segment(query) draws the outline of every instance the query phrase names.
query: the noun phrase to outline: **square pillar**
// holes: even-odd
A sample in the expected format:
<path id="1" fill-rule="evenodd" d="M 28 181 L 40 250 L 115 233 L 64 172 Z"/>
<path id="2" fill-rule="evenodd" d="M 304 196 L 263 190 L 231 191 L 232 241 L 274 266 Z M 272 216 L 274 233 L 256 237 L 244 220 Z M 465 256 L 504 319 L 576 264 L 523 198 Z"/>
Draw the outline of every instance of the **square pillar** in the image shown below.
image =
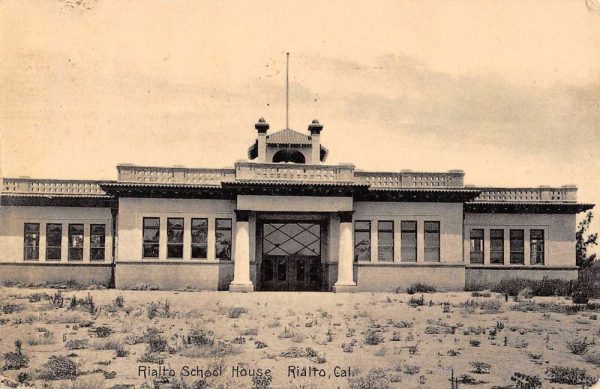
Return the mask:
<path id="1" fill-rule="evenodd" d="M 250 277 L 250 240 L 249 217 L 249 211 L 236 210 L 235 236 L 234 267 L 234 278 L 229 287 L 229 291 L 234 292 L 250 292 L 254 291 L 254 287 Z"/>
<path id="2" fill-rule="evenodd" d="M 352 212 L 339 212 L 338 214 L 340 219 L 339 236 L 338 276 L 337 282 L 333 285 L 333 291 L 337 293 L 344 292 L 353 292 L 356 288 L 356 284 L 353 279 L 353 250 L 352 217 Z"/>

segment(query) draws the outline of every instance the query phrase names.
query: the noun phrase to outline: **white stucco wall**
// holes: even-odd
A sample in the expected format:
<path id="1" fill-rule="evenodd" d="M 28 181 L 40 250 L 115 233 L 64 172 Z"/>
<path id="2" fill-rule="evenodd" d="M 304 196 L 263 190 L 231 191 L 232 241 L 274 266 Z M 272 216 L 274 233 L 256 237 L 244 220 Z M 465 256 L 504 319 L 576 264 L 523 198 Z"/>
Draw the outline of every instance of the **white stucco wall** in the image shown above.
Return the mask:
<path id="1" fill-rule="evenodd" d="M 90 263 L 90 224 L 106 224 L 105 257 L 104 262 L 110 262 L 112 253 L 112 220 L 110 208 L 74 207 L 9 206 L 1 206 L 0 211 L 0 262 L 23 262 L 24 242 L 24 223 L 40 223 L 40 237 L 39 262 L 44 262 L 46 258 L 46 223 L 57 223 L 62 224 L 62 239 L 61 262 L 67 262 L 68 240 L 68 224 L 84 224 L 84 235 L 83 262 Z M 55 263 L 60 261 L 51 261 Z"/>
<path id="2" fill-rule="evenodd" d="M 117 254 L 117 259 L 121 261 L 142 260 L 143 237 L 142 235 L 143 217 L 160 217 L 160 233 L 159 260 L 167 261 L 167 217 L 184 218 L 184 226 L 183 261 L 191 259 L 191 218 L 208 218 L 207 260 L 215 260 L 215 218 L 232 218 L 232 259 L 235 259 L 235 244 L 234 240 L 235 234 L 235 201 L 229 200 L 195 199 L 168 199 L 146 198 L 119 198 L 119 205 L 118 234 L 119 238 Z M 252 239 L 251 242 L 251 257 L 254 251 Z M 169 261 L 181 262 L 181 259 L 173 259 Z M 250 226 L 252 233 L 254 227 Z"/>
<path id="3" fill-rule="evenodd" d="M 509 263 L 510 248 L 509 243 L 509 229 L 523 229 L 525 234 L 525 244 L 524 251 L 525 257 L 524 266 L 530 265 L 530 246 L 529 241 L 530 229 L 544 229 L 544 236 L 545 266 L 549 267 L 556 266 L 576 266 L 575 249 L 576 215 L 572 214 L 475 214 L 465 213 L 464 242 L 464 253 L 465 263 L 469 264 L 470 252 L 470 229 L 479 228 L 484 229 L 484 264 L 489 264 L 489 228 L 505 229 L 504 260 L 505 265 Z"/>
<path id="4" fill-rule="evenodd" d="M 400 262 L 401 232 L 401 221 L 417 220 L 417 262 L 424 262 L 424 221 L 440 221 L 440 263 L 462 263 L 462 229 L 463 203 L 454 203 L 380 202 L 355 202 L 353 220 L 371 220 L 371 262 L 377 262 L 377 220 L 394 220 L 394 262 Z"/>

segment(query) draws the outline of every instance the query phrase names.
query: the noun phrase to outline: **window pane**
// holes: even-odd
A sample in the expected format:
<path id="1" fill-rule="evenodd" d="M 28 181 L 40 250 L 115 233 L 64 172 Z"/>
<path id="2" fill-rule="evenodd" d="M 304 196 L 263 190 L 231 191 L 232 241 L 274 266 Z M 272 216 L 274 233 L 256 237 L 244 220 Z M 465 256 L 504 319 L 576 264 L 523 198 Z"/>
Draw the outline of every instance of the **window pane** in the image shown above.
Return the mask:
<path id="1" fill-rule="evenodd" d="M 90 259 L 93 260 L 104 260 L 105 258 L 105 249 L 103 248 L 91 248 L 90 253 Z"/>
<path id="2" fill-rule="evenodd" d="M 381 231 L 393 231 L 393 221 L 379 221 L 378 224 L 378 230 Z"/>
<path id="3" fill-rule="evenodd" d="M 193 244 L 192 247 L 192 258 L 198 259 L 199 258 L 207 258 L 207 245 L 201 245 Z"/>
<path id="4" fill-rule="evenodd" d="M 204 229 L 208 229 L 208 219 L 204 218 L 193 218 L 191 221 L 191 225 L 192 229 L 198 229 L 202 230 Z"/>
<path id="5" fill-rule="evenodd" d="M 216 259 L 231 260 L 231 243 L 232 245 L 231 219 L 217 219 L 216 222 L 217 230 L 215 231 L 216 237 Z"/>
<path id="6" fill-rule="evenodd" d="M 409 262 L 415 262 L 417 258 L 417 221 L 401 221 L 401 260 Z"/>
<path id="7" fill-rule="evenodd" d="M 54 247 L 60 247 L 62 240 L 62 224 L 46 224 L 46 238 L 47 246 Z"/>
<path id="8" fill-rule="evenodd" d="M 470 229 L 470 262 L 474 264 L 480 264 L 484 263 L 484 229 Z"/>
<path id="9" fill-rule="evenodd" d="M 425 247 L 424 250 L 425 254 L 424 261 L 434 261 L 436 262 L 440 260 L 440 256 L 439 249 L 440 245 L 439 222 L 433 221 L 426 221 L 424 224 L 424 243 Z"/>
<path id="10" fill-rule="evenodd" d="M 184 219 L 182 218 L 168 218 L 167 221 L 167 229 L 183 229 L 184 221 Z"/>
<path id="11" fill-rule="evenodd" d="M 169 230 L 167 231 L 168 239 L 168 243 L 171 244 L 182 244 L 183 242 L 183 230 Z"/>
<path id="12" fill-rule="evenodd" d="M 160 225 L 160 218 L 143 218 L 143 257 L 148 258 L 159 258 Z"/>
<path id="13" fill-rule="evenodd" d="M 510 264 L 524 264 L 524 230 L 510 230 Z"/>
<path id="14" fill-rule="evenodd" d="M 500 229 L 490 229 L 490 263 L 495 264 L 504 264 L 504 230 Z"/>
<path id="15" fill-rule="evenodd" d="M 159 254 L 159 245 L 157 244 L 144 244 L 143 247 L 143 257 L 152 258 L 158 258 Z"/>
<path id="16" fill-rule="evenodd" d="M 167 254 L 168 258 L 182 258 L 183 256 L 183 245 L 168 245 L 167 250 L 168 248 L 168 250 Z"/>
<path id="17" fill-rule="evenodd" d="M 105 225 L 93 224 L 90 227 L 90 234 L 91 232 L 90 241 L 90 260 L 105 260 L 105 229 L 106 229 Z"/>
<path id="18" fill-rule="evenodd" d="M 394 225 L 393 221 L 378 221 L 378 259 L 381 261 L 393 261 L 394 253 Z"/>
<path id="19" fill-rule="evenodd" d="M 370 230 L 370 221 L 356 221 L 355 224 L 355 230 Z"/>
<path id="20" fill-rule="evenodd" d="M 530 260 L 531 264 L 536 265 L 544 265 L 544 230 L 540 229 L 531 229 L 530 232 Z"/>
<path id="21" fill-rule="evenodd" d="M 159 228 L 160 226 L 160 219 L 158 218 L 144 218 L 143 222 L 143 226 L 146 228 L 147 227 L 152 227 Z"/>
<path id="22" fill-rule="evenodd" d="M 61 248 L 59 247 L 47 247 L 46 252 L 46 260 L 60 260 L 61 258 Z"/>
<path id="23" fill-rule="evenodd" d="M 370 238 L 370 232 L 355 231 L 355 243 L 354 252 L 355 260 L 370 260 L 370 249 L 371 245 Z"/>
<path id="24" fill-rule="evenodd" d="M 379 261 L 393 261 L 393 247 L 387 246 L 380 246 L 378 249 L 378 257 Z"/>

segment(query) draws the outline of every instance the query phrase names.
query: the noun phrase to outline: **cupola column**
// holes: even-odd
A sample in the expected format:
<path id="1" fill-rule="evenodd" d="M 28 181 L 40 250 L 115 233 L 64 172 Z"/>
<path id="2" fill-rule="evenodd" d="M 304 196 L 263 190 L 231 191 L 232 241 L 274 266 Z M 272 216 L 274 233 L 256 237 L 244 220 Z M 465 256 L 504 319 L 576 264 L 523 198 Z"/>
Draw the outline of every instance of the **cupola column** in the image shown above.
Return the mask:
<path id="1" fill-rule="evenodd" d="M 269 128 L 269 125 L 262 116 L 255 125 L 255 129 L 256 129 L 258 133 L 257 138 L 257 159 L 256 157 L 257 162 L 262 163 L 266 162 L 266 142 L 267 132 Z"/>
<path id="2" fill-rule="evenodd" d="M 333 285 L 333 291 L 337 293 L 344 292 L 353 292 L 356 288 L 356 284 L 353 279 L 353 251 L 352 216 L 352 212 L 339 212 L 340 223 L 339 232 L 339 245 L 338 268 L 337 282 Z"/>
<path id="3" fill-rule="evenodd" d="M 235 238 L 234 267 L 234 278 L 229 287 L 229 291 L 234 292 L 252 292 L 254 287 L 250 277 L 250 242 L 249 219 L 249 211 L 236 210 Z"/>
<path id="4" fill-rule="evenodd" d="M 319 123 L 318 119 L 314 119 L 308 128 L 311 134 L 311 159 L 310 164 L 320 164 L 320 148 L 321 150 L 320 141 L 320 133 L 323 129 L 323 125 Z"/>

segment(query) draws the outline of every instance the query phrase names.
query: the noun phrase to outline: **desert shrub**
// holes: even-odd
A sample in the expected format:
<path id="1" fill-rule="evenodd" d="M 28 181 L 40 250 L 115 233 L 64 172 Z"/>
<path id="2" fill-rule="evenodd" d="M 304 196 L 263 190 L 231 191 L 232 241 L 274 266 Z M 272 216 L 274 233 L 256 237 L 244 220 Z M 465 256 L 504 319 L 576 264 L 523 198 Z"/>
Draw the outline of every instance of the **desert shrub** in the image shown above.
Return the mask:
<path id="1" fill-rule="evenodd" d="M 501 303 L 497 300 L 488 300 L 486 301 L 482 301 L 479 305 L 482 310 L 487 313 L 495 313 L 501 310 Z"/>
<path id="2" fill-rule="evenodd" d="M 76 363 L 66 356 L 50 356 L 48 361 L 44 364 L 43 364 L 38 372 L 39 379 L 46 380 L 56 380 L 75 379 L 80 374 Z"/>
<path id="3" fill-rule="evenodd" d="M 427 334 L 452 334 L 453 330 L 453 328 L 452 327 L 438 326 L 427 326 L 424 332 Z"/>
<path id="4" fill-rule="evenodd" d="M 470 345 L 474 347 L 479 347 L 479 346 L 481 342 L 479 340 L 475 339 L 470 339 L 469 342 Z"/>
<path id="5" fill-rule="evenodd" d="M 411 375 L 418 374 L 420 371 L 420 367 L 415 365 L 404 365 L 402 370 L 404 374 Z"/>
<path id="6" fill-rule="evenodd" d="M 292 342 L 295 343 L 300 343 L 304 342 L 305 338 L 305 336 L 301 334 L 295 334 L 291 339 Z"/>
<path id="7" fill-rule="evenodd" d="M 554 366 L 547 368 L 546 372 L 551 383 L 556 383 L 574 385 L 586 385 L 590 386 L 596 383 L 597 378 L 590 376 L 585 369 L 562 366 Z"/>
<path id="8" fill-rule="evenodd" d="M 94 349 L 99 350 L 115 350 L 120 347 L 122 347 L 121 343 L 117 341 L 107 341 L 103 342 L 94 344 Z"/>
<path id="9" fill-rule="evenodd" d="M 104 325 L 103 325 L 96 327 L 89 330 L 89 333 L 99 338 L 105 338 L 111 335 L 113 332 L 112 328 L 109 327 Z"/>
<path id="10" fill-rule="evenodd" d="M 387 376 L 387 372 L 382 368 L 372 368 L 365 376 L 355 377 L 349 379 L 349 385 L 350 389 L 386 389 L 390 388 L 390 382 Z"/>
<path id="11" fill-rule="evenodd" d="M 78 350 L 87 348 L 88 344 L 88 343 L 87 339 L 71 339 L 73 340 L 69 340 L 65 343 L 65 347 L 69 350 Z"/>
<path id="12" fill-rule="evenodd" d="M 89 292 L 84 299 L 77 299 L 75 295 L 73 295 L 70 301 L 69 305 L 69 309 L 73 310 L 78 309 L 88 312 L 95 315 L 97 309 L 95 304 L 93 298 Z"/>
<path id="13" fill-rule="evenodd" d="M 511 377 L 511 381 L 515 383 L 515 387 L 518 389 L 537 389 L 542 387 L 542 382 L 540 378 L 536 376 L 529 375 L 519 372 L 515 372 Z"/>
<path id="14" fill-rule="evenodd" d="M 260 349 L 268 347 L 266 343 L 262 342 L 263 341 L 256 340 L 255 343 L 255 347 L 258 349 Z"/>
<path id="15" fill-rule="evenodd" d="M 144 353 L 138 357 L 137 362 L 144 363 L 163 364 L 164 362 L 164 357 L 161 355 L 157 353 L 152 353 L 146 352 Z"/>
<path id="16" fill-rule="evenodd" d="M 376 345 L 382 343 L 384 339 L 383 340 L 383 335 L 379 332 L 371 330 L 368 330 L 365 334 L 364 338 L 364 342 L 367 344 L 372 345 Z"/>
<path id="17" fill-rule="evenodd" d="M 4 353 L 4 365 L 3 370 L 18 370 L 27 367 L 29 362 L 29 358 L 22 352 L 22 342 L 18 339 L 15 343 L 15 352 Z"/>
<path id="18" fill-rule="evenodd" d="M 421 283 L 415 283 L 411 285 L 406 289 L 406 293 L 410 294 L 419 293 L 432 293 L 437 291 L 437 289 L 433 286 L 427 284 Z M 398 294 L 398 288 L 397 290 L 396 288 L 397 292 Z"/>
<path id="19" fill-rule="evenodd" d="M 408 303 L 409 305 L 414 307 L 419 306 L 423 306 L 424 304 L 424 297 L 422 294 L 420 298 L 411 297 Z"/>
<path id="20" fill-rule="evenodd" d="M 147 353 L 153 353 L 162 352 L 166 351 L 167 347 L 167 340 L 161 336 L 160 335 L 156 335 L 149 338 L 148 340 Z"/>
<path id="21" fill-rule="evenodd" d="M 203 329 L 194 329 L 189 331 L 187 335 L 184 339 L 184 343 L 189 345 L 200 346 L 211 346 L 214 342 L 214 337 L 212 332 L 201 330 Z"/>
<path id="22" fill-rule="evenodd" d="M 592 364 L 598 367 L 600 367 L 600 353 L 589 353 L 584 356 L 584 360 L 588 363 Z"/>
<path id="23" fill-rule="evenodd" d="M 252 377 L 252 389 L 266 389 L 271 387 L 272 380 L 272 376 L 268 375 L 256 375 Z"/>
<path id="24" fill-rule="evenodd" d="M 237 318 L 241 317 L 242 314 L 247 313 L 247 312 L 246 308 L 242 307 L 230 307 L 228 310 L 228 317 L 231 318 Z"/>
<path id="25" fill-rule="evenodd" d="M 258 335 L 258 328 L 254 327 L 252 328 L 246 328 L 240 332 L 241 335 L 246 336 L 254 336 Z"/>
<path id="26" fill-rule="evenodd" d="M 587 338 L 579 339 L 581 338 L 575 338 L 577 339 L 572 339 L 567 341 L 567 347 L 571 353 L 575 354 L 576 355 L 581 355 L 585 353 L 590 345 L 590 344 L 587 340 Z"/>
<path id="27" fill-rule="evenodd" d="M 14 304 L 6 304 L 2 306 L 2 313 L 7 314 L 11 314 L 19 312 L 24 310 L 24 307 L 20 305 Z"/>
<path id="28" fill-rule="evenodd" d="M 172 315 L 171 308 L 169 300 L 165 300 L 164 303 L 149 302 L 147 309 L 147 317 L 152 320 L 157 317 L 166 318 L 170 318 Z"/>
<path id="29" fill-rule="evenodd" d="M 404 321 L 395 321 L 391 323 L 394 327 L 399 328 L 410 328 L 414 325 L 413 324 L 412 322 Z"/>
<path id="30" fill-rule="evenodd" d="M 128 353 L 124 348 L 123 346 L 119 345 L 114 349 L 115 351 L 115 355 L 117 358 L 121 358 L 126 357 Z"/>
<path id="31" fill-rule="evenodd" d="M 42 301 L 43 300 L 48 300 L 48 301 L 52 300 L 52 296 L 46 293 L 40 293 L 37 292 L 30 294 L 28 297 L 29 302 L 33 303 Z"/>
<path id="32" fill-rule="evenodd" d="M 124 306 L 124 299 L 123 295 L 120 295 L 115 298 L 114 305 L 120 308 L 123 308 Z"/>
<path id="33" fill-rule="evenodd" d="M 490 291 L 485 290 L 481 291 L 482 290 L 476 290 L 478 291 L 473 291 L 471 294 L 472 297 L 482 297 L 487 298 L 491 297 L 491 295 Z"/>
<path id="34" fill-rule="evenodd" d="M 41 328 L 39 329 L 38 330 L 38 335 L 33 337 L 28 338 L 27 341 L 28 345 L 32 346 L 43 345 L 48 345 L 53 344 L 55 343 L 54 334 L 47 329 L 45 328 Z"/>
<path id="35" fill-rule="evenodd" d="M 479 374 L 489 374 L 491 366 L 490 364 L 485 362 L 476 361 L 469 364 L 473 367 L 473 372 Z"/>
<path id="36" fill-rule="evenodd" d="M 590 294 L 588 290 L 583 288 L 578 288 L 572 292 L 572 302 L 575 304 L 588 304 L 590 298 L 589 294 Z"/>

